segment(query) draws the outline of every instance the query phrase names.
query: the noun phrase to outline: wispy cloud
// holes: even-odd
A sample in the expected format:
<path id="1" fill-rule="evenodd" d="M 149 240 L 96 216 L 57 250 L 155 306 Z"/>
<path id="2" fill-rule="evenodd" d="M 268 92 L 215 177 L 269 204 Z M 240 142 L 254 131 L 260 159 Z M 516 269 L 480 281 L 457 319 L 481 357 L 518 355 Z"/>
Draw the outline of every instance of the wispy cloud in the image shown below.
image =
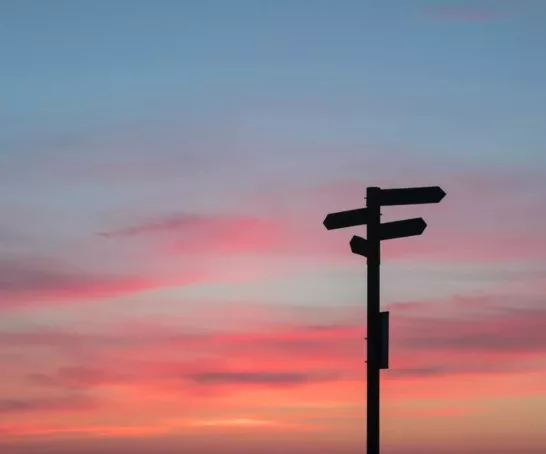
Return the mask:
<path id="1" fill-rule="evenodd" d="M 0 414 L 6 414 L 28 412 L 32 412 L 45 413 L 63 411 L 87 411 L 97 407 L 97 403 L 94 399 L 84 396 L 65 396 L 53 398 L 4 398 L 0 399 Z"/>
<path id="2" fill-rule="evenodd" d="M 0 409 L 7 414 L 28 413 L 37 417 L 62 410 L 83 412 L 92 421 L 101 421 L 106 414 L 112 423 L 111 429 L 104 428 L 104 435 L 132 436 L 130 429 L 115 431 L 119 421 L 127 422 L 127 427 L 135 427 L 135 435 L 154 432 L 138 431 L 137 427 L 169 427 L 165 433 L 196 430 L 205 431 L 220 427 L 254 430 L 252 425 L 234 422 L 251 414 L 256 420 L 279 421 L 288 424 L 307 423 L 314 427 L 331 424 L 329 417 L 340 419 L 336 424 L 347 424 L 356 417 L 342 403 L 361 401 L 365 379 L 366 335 L 364 316 L 355 323 L 325 321 L 321 323 L 311 322 L 295 309 L 292 321 L 277 322 L 267 327 L 194 331 L 156 320 L 112 326 L 94 325 L 84 330 L 55 330 L 50 327 L 4 330 L 0 335 L 0 354 L 16 352 L 23 355 L 8 376 L 0 378 L 2 386 L 22 386 L 29 394 L 0 401 Z M 402 302 L 391 305 L 391 368 L 383 374 L 388 406 L 410 405 L 416 399 L 432 399 L 444 394 L 444 386 L 433 386 L 437 379 L 458 391 L 453 395 L 470 400 L 478 391 L 482 397 L 529 395 L 543 388 L 543 357 L 546 350 L 546 339 L 543 335 L 546 312 L 541 300 L 527 297 L 516 300 L 492 294 L 477 296 L 463 296 L 443 301 Z M 452 402 L 439 409 L 415 408 L 387 413 L 396 418 L 450 418 L 459 416 L 461 405 Z M 70 420 L 35 432 L 38 438 L 50 430 L 61 435 L 77 428 Z M 101 396 L 116 395 L 116 402 L 100 400 L 90 402 L 64 399 L 76 395 Z M 316 414 L 321 405 L 335 408 L 335 416 Z M 178 426 L 160 423 L 159 418 L 183 418 Z M 356 317 L 353 307 L 336 306 L 335 310 Z M 282 412 L 287 401 L 301 409 Z M 21 427 L 12 433 L 32 433 L 32 427 Z M 36 355 L 45 356 L 47 361 L 24 361 Z M 98 425 L 96 431 L 90 429 L 89 436 L 102 436 Z M 40 397 L 44 396 L 61 395 L 59 399 Z M 274 314 L 273 305 L 265 312 Z M 203 421 L 196 425 L 189 421 Z"/>
<path id="3" fill-rule="evenodd" d="M 137 225 L 99 234 L 107 238 L 118 238 L 140 236 L 159 236 L 170 240 L 172 253 L 181 254 L 212 253 L 216 254 L 229 253 L 242 254 L 249 253 L 262 253 L 273 252 L 276 247 L 284 245 L 286 241 L 283 235 L 285 228 L 282 223 L 275 220 L 249 216 L 239 215 L 211 214 L 207 215 L 199 214 L 175 214 L 161 216 Z"/>
<path id="4" fill-rule="evenodd" d="M 186 284 L 248 280 L 279 273 L 291 273 L 301 270 L 310 263 L 337 263 L 354 261 L 347 244 L 353 231 L 326 232 L 321 222 L 328 212 L 363 206 L 366 182 L 345 181 L 337 184 L 286 191 L 279 190 L 274 197 L 261 193 L 254 202 L 257 209 L 251 214 L 211 212 L 205 213 L 178 211 L 132 215 L 134 222 L 119 226 L 111 225 L 83 246 L 72 241 L 65 249 L 70 252 L 64 259 L 58 260 L 65 252 L 62 241 L 51 247 L 56 260 L 42 260 L 10 254 L 0 262 L 0 308 L 13 308 L 23 304 L 55 304 L 62 302 L 76 303 L 83 299 L 97 299 Z M 510 260 L 540 260 L 546 258 L 546 247 L 540 226 L 546 221 L 541 195 L 545 189 L 542 172 L 520 172 L 494 168 L 460 172 L 442 171 L 433 182 L 428 176 L 421 181 L 441 184 L 448 193 L 440 205 L 432 207 L 411 207 L 411 213 L 401 208 L 384 210 L 385 220 L 423 215 L 428 225 L 425 236 L 385 242 L 382 246 L 385 260 L 406 259 L 434 262 L 498 262 Z M 510 223 L 499 223 L 498 219 L 506 219 L 507 203 L 511 210 Z M 407 182 L 419 180 L 421 175 L 410 172 Z M 279 268 L 268 263 L 281 259 L 286 263 Z M 380 183 L 385 187 L 394 186 L 395 181 L 385 180 Z M 297 263 L 292 258 L 303 259 Z"/>
<path id="5" fill-rule="evenodd" d="M 282 426 L 279 422 L 271 420 L 251 418 L 231 418 L 227 419 L 212 419 L 190 420 L 187 422 L 191 425 L 196 426 L 229 427 L 252 426 Z"/>
<path id="6" fill-rule="evenodd" d="M 462 415 L 468 415 L 480 410 L 480 407 L 464 406 L 451 405 L 453 406 L 445 406 L 437 407 L 439 406 L 419 408 L 404 408 L 392 410 L 388 409 L 383 413 L 387 417 L 419 418 L 437 418 L 456 417 Z"/>
<path id="7" fill-rule="evenodd" d="M 106 274 L 72 270 L 53 261 L 47 260 L 12 259 L 0 260 L 0 293 L 1 299 L 0 308 L 8 308 L 23 304 L 47 304 L 55 302 L 78 299 L 100 298 L 128 293 L 133 293 L 160 287 L 162 283 L 158 279 L 141 276 Z"/>
<path id="8" fill-rule="evenodd" d="M 436 309 L 443 306 L 430 304 L 428 308 L 423 308 L 423 318 L 412 317 L 407 319 L 401 318 L 399 327 L 403 333 L 404 343 L 408 348 L 423 349 L 430 351 L 438 351 L 452 350 L 463 354 L 470 352 L 476 355 L 499 352 L 509 355 L 532 355 L 546 351 L 546 334 L 541 328 L 546 322 L 546 308 L 542 307 L 541 299 L 529 301 L 526 297 L 517 302 L 507 302 L 506 298 L 500 295 L 496 297 L 456 298 L 444 305 L 444 313 Z"/>
<path id="9" fill-rule="evenodd" d="M 221 385 L 226 384 L 249 385 L 260 385 L 287 386 L 301 385 L 309 383 L 336 380 L 339 376 L 334 373 L 319 374 L 307 373 L 281 372 L 207 372 L 191 375 L 189 378 L 202 385 Z"/>
<path id="10" fill-rule="evenodd" d="M 127 383 L 135 379 L 134 374 L 128 373 L 121 371 L 85 366 L 78 366 L 74 367 L 62 367 L 53 375 L 34 373 L 29 375 L 28 378 L 31 383 L 48 387 L 59 387 L 69 389 L 83 389 L 111 385 Z"/>
<path id="11" fill-rule="evenodd" d="M 56 372 L 35 371 L 27 377 L 35 384 L 72 389 L 133 385 L 164 388 L 168 384 L 171 389 L 184 388 L 185 384 L 209 388 L 243 389 L 250 386 L 282 389 L 288 386 L 302 387 L 341 380 L 360 380 L 364 379 L 365 337 L 364 321 L 359 325 L 340 324 L 325 326 L 314 326 L 299 322 L 255 332 L 250 331 L 224 332 L 190 332 L 162 325 L 143 331 L 136 326 L 119 331 L 93 335 L 81 333 L 66 334 L 50 332 L 0 333 L 4 349 L 24 345 L 27 351 L 47 345 L 59 352 L 67 351 L 66 344 L 81 345 L 86 354 L 81 358 L 92 358 L 93 362 L 60 367 Z M 402 380 L 418 377 L 515 373 L 519 370 L 534 370 L 541 367 L 538 360 L 546 351 L 546 339 L 543 328 L 546 321 L 546 310 L 535 300 L 507 301 L 498 296 L 470 297 L 405 305 L 395 304 L 391 306 L 392 357 L 388 380 Z M 158 352 L 178 352 L 175 356 L 165 360 L 155 359 Z M 78 356 L 65 357 L 73 361 Z"/>
<path id="12" fill-rule="evenodd" d="M 72 426 L 57 424 L 36 424 L 12 423 L 0 425 L 0 432 L 6 436 L 58 437 L 97 438 L 102 438 L 119 437 L 126 438 L 147 437 L 155 435 L 168 433 L 172 428 L 163 426 L 157 427 L 146 425 L 137 426 L 133 425 L 88 425 Z M 21 445 L 19 440 L 18 446 Z"/>
<path id="13" fill-rule="evenodd" d="M 145 222 L 139 225 L 119 229 L 113 231 L 100 233 L 101 236 L 109 238 L 122 237 L 127 237 L 150 234 L 167 233 L 185 234 L 194 231 L 216 232 L 232 225 L 239 228 L 250 219 L 242 217 L 227 217 L 193 214 L 173 214 L 171 215 Z"/>

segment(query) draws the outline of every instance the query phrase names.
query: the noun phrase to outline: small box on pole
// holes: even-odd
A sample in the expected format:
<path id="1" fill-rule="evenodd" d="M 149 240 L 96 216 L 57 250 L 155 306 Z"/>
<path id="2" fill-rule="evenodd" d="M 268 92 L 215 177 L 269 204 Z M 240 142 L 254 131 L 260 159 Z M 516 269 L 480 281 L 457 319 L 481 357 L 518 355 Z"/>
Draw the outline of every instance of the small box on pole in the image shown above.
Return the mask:
<path id="1" fill-rule="evenodd" d="M 389 311 L 385 312 L 380 312 L 380 342 L 379 347 L 380 369 L 389 369 Z"/>

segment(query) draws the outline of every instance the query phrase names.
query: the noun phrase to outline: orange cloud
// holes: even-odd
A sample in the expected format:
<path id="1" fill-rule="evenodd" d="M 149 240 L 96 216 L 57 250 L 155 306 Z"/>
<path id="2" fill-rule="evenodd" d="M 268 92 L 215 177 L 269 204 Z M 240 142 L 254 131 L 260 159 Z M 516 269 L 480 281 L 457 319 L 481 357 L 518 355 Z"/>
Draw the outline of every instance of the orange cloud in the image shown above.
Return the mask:
<path id="1" fill-rule="evenodd" d="M 120 425 L 86 426 L 74 427 L 59 425 L 56 426 L 39 424 L 35 425 L 31 424 L 6 424 L 0 426 L 0 432 L 6 436 L 35 436 L 80 437 L 121 437 L 125 438 L 129 437 L 148 436 L 169 433 L 169 427 L 140 426 Z"/>
<path id="2" fill-rule="evenodd" d="M 144 337 L 139 329 L 93 335 L 45 332 L 19 333 L 0 333 L 0 340 L 7 346 L 24 345 L 27 350 L 33 346 L 48 345 L 60 352 L 65 350 L 65 344 L 81 345 L 86 357 L 94 358 L 92 365 L 83 363 L 59 367 L 55 374 L 35 371 L 29 377 L 35 385 L 73 389 L 88 389 L 129 384 L 141 386 L 200 393 L 206 389 L 218 391 L 224 395 L 246 389 L 286 389 L 354 381 L 362 382 L 365 378 L 365 361 L 366 350 L 364 325 L 349 325 L 313 326 L 300 321 L 289 325 L 266 328 L 259 332 L 190 332 L 160 325 L 147 331 Z M 475 298 L 461 298 L 443 302 L 423 302 L 419 304 L 395 304 L 391 306 L 391 368 L 385 375 L 386 380 L 407 382 L 416 379 L 464 376 L 497 376 L 536 370 L 541 367 L 537 361 L 546 350 L 546 339 L 543 328 L 546 321 L 546 313 L 540 301 L 521 301 L 519 309 L 495 296 Z"/>
<path id="3" fill-rule="evenodd" d="M 283 426 L 279 422 L 271 420 L 258 419 L 252 418 L 231 418 L 227 419 L 206 419 L 190 420 L 186 422 L 191 426 L 220 427 L 243 427 L 266 426 Z"/>
<path id="4" fill-rule="evenodd" d="M 128 440 L 139 436 L 225 433 L 264 434 L 275 432 L 302 434 L 332 433 L 356 440 L 362 432 L 365 414 L 365 319 L 356 324 L 336 322 L 335 311 L 354 315 L 354 308 L 335 307 L 330 323 L 311 322 L 300 312 L 294 310 L 294 318 L 253 329 L 248 326 L 229 331 L 196 331 L 148 321 L 145 328 L 140 324 L 104 327 L 96 326 L 97 331 L 12 330 L 0 333 L 0 354 L 17 352 L 31 359 L 19 363 L 9 376 L 19 384 L 20 398 L 32 411 L 9 411 L 10 424 L 21 426 L 20 437 L 105 438 L 116 436 Z M 392 304 L 388 309 L 391 313 L 391 369 L 381 372 L 385 421 L 405 425 L 405 437 L 421 423 L 413 421 L 462 421 L 463 417 L 477 419 L 498 396 L 535 396 L 545 391 L 543 357 L 546 350 L 546 338 L 542 335 L 546 312 L 540 298 L 525 297 L 516 302 L 495 295 L 483 295 L 479 297 L 457 297 L 450 300 Z M 90 396 L 98 405 L 61 411 L 49 403 L 44 396 L 76 394 Z M 53 360 L 43 361 L 30 360 L 36 355 L 45 353 Z M 274 316 L 275 307 L 269 307 L 263 311 Z M 89 427 L 89 433 L 78 431 L 78 427 Z"/>

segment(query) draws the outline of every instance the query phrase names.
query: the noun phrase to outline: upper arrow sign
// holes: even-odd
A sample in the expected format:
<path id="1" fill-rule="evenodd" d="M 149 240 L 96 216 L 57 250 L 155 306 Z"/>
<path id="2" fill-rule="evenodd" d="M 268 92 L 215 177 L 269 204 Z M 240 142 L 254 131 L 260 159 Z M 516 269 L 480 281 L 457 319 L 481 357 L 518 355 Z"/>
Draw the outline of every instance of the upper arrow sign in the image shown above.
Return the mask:
<path id="1" fill-rule="evenodd" d="M 380 239 L 385 240 L 412 236 L 421 235 L 425 229 L 427 225 L 422 218 L 412 218 L 414 219 L 403 220 L 381 224 L 380 229 Z"/>
<path id="2" fill-rule="evenodd" d="M 379 196 L 379 204 L 383 206 L 405 205 L 437 203 L 441 201 L 446 194 L 439 186 L 434 186 L 430 187 L 403 188 L 391 189 L 381 189 Z"/>
<path id="3" fill-rule="evenodd" d="M 353 210 L 328 214 L 323 222 L 324 225 L 328 230 L 337 229 L 367 224 L 369 219 L 368 208 L 362 208 Z"/>

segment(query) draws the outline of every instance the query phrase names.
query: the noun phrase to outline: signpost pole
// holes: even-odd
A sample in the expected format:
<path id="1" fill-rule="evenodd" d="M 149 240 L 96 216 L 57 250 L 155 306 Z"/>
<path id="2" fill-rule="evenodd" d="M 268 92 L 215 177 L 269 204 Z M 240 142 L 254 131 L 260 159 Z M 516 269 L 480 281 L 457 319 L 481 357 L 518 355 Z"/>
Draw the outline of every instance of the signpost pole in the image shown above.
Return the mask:
<path id="1" fill-rule="evenodd" d="M 379 365 L 380 327 L 380 218 L 380 209 L 379 198 L 380 188 L 370 186 L 367 190 L 367 206 L 369 213 L 369 219 L 367 229 L 367 240 L 369 244 L 369 253 L 367 259 L 367 340 L 367 454 L 379 454 L 380 436 L 380 417 L 379 413 L 380 405 L 380 370 Z"/>

